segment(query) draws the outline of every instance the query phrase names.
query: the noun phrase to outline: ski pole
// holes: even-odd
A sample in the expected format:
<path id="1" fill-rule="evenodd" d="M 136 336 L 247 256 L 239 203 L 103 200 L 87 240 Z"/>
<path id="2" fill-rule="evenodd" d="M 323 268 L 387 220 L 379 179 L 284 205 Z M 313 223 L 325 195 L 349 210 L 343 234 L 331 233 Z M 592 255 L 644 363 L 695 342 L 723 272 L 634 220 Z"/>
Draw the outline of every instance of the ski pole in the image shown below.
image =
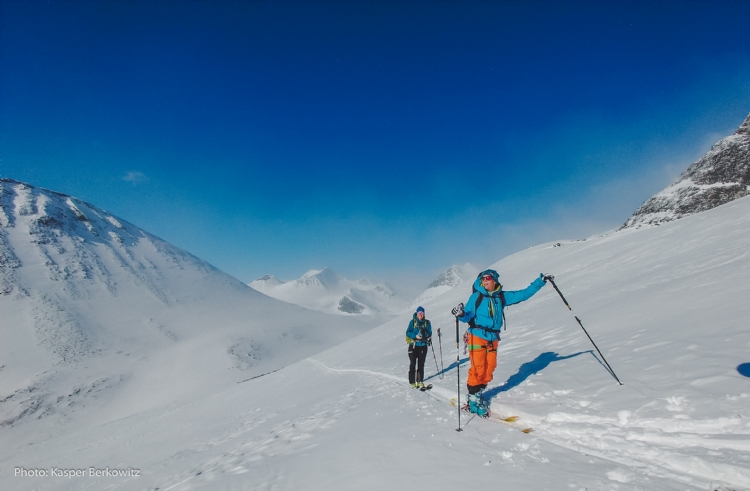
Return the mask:
<path id="1" fill-rule="evenodd" d="M 557 286 L 553 279 L 548 279 L 557 292 L 565 304 L 574 316 L 576 320 L 588 338 L 596 349 L 600 356 L 611 373 L 618 383 L 618 384 L 623 385 L 612 369 L 599 349 L 589 334 L 583 326 L 581 321 L 572 309 L 560 290 Z"/>
<path id="2" fill-rule="evenodd" d="M 434 347 L 431 342 L 429 343 L 432 351 L 434 360 L 436 365 L 436 370 L 438 373 L 439 378 L 441 378 L 442 380 L 443 376 L 442 373 L 440 373 L 436 358 L 435 352 L 434 351 Z"/>
<path id="3" fill-rule="evenodd" d="M 455 320 L 456 324 L 456 336 L 457 358 L 457 398 L 458 420 L 458 428 L 455 430 L 459 432 L 462 431 L 461 426 L 460 415 L 461 411 L 460 392 L 460 348 L 459 325 L 459 321 L 457 316 Z"/>
<path id="4" fill-rule="evenodd" d="M 441 332 L 440 328 L 438 328 L 439 348 L 439 350 L 441 354 L 441 369 L 440 373 L 441 373 L 440 379 L 444 379 L 444 366 L 442 350 L 441 336 Z"/>

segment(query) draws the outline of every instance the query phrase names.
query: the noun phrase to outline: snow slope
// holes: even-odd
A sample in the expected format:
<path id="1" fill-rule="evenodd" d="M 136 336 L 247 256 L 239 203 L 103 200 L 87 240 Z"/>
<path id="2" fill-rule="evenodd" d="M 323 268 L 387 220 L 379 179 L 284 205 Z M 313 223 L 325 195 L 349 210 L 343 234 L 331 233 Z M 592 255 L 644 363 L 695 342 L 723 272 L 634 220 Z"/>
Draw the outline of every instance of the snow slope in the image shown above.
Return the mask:
<path id="1" fill-rule="evenodd" d="M 387 286 L 380 284 L 371 284 L 366 278 L 356 281 L 348 280 L 328 268 L 321 270 L 310 270 L 297 280 L 282 282 L 271 275 L 264 276 L 250 283 L 249 286 L 274 298 L 315 310 L 333 314 L 356 315 L 388 314 L 402 311 L 406 305 L 405 301 L 396 296 Z"/>
<path id="2" fill-rule="evenodd" d="M 0 294 L 1 329 L 0 360 L 0 428 L 6 435 L 36 431 L 48 436 L 67 432 L 78 425 L 98 424 L 177 402 L 185 403 L 253 377 L 286 366 L 362 332 L 374 325 L 366 320 L 345 322 L 339 317 L 314 312 L 267 297 L 191 255 L 90 204 L 62 194 L 3 178 L 0 182 Z"/>
<path id="3" fill-rule="evenodd" d="M 154 409 L 104 424 L 80 426 L 56 438 L 45 432 L 13 434 L 5 427 L 0 455 L 0 474 L 12 489 L 151 489 L 170 490 L 263 489 L 326 490 L 337 489 L 448 489 L 462 487 L 515 490 L 750 490 L 750 382 L 737 367 L 750 361 L 750 301 L 750 198 L 742 198 L 708 211 L 656 227 L 629 229 L 587 240 L 545 244 L 519 252 L 493 265 L 507 289 L 523 288 L 542 271 L 555 273 L 557 283 L 625 386 L 619 386 L 597 358 L 591 344 L 550 285 L 527 302 L 507 309 L 508 328 L 499 349 L 500 362 L 487 392 L 494 414 L 522 416 L 518 427 L 534 427 L 530 435 L 499 422 L 462 417 L 463 432 L 455 432 L 457 413 L 449 402 L 457 387 L 455 325 L 448 312 L 451 306 L 466 299 L 471 291 L 465 284 L 426 303 L 427 315 L 442 332 L 434 351 L 445 366 L 444 379 L 438 378 L 431 353 L 426 368 L 434 389 L 424 394 L 406 386 L 407 356 L 403 336 L 410 315 L 404 315 L 329 350 L 261 378 L 240 383 L 189 403 Z M 83 470 L 84 477 L 24 477 L 13 473 L 50 472 L 54 467 Z M 95 477 L 88 470 L 138 468 L 140 477 Z M 463 393 L 467 366 L 466 356 L 460 354 L 460 385 Z"/>

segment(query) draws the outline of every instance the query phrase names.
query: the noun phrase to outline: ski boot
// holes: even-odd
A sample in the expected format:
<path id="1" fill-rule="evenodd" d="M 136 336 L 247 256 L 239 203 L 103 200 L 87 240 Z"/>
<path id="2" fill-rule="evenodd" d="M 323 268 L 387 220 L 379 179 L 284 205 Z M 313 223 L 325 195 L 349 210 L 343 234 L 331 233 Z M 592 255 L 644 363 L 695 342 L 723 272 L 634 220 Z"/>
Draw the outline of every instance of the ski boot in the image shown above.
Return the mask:
<path id="1" fill-rule="evenodd" d="M 417 381 L 416 388 L 423 389 L 425 386 L 423 382 L 418 382 Z"/>
<path id="2" fill-rule="evenodd" d="M 411 383 L 411 385 L 410 383 L 411 387 L 415 389 L 418 388 L 418 387 L 416 383 Z"/>
<path id="3" fill-rule="evenodd" d="M 481 393 L 477 393 L 475 394 L 469 394 L 468 398 L 469 412 L 476 414 L 483 418 L 489 418 L 489 410 L 484 403 Z"/>

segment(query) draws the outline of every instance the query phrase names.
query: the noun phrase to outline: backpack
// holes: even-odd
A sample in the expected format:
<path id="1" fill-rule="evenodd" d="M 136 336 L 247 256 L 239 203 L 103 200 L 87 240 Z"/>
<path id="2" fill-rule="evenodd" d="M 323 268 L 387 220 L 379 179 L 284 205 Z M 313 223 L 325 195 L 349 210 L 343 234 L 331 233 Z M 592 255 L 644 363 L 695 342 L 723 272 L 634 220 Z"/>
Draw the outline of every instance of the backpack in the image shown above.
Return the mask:
<path id="1" fill-rule="evenodd" d="M 478 293 L 474 308 L 474 318 L 470 319 L 468 323 L 470 328 L 481 328 L 486 331 L 493 332 L 501 332 L 498 330 L 490 329 L 485 327 L 476 325 L 474 320 L 478 308 L 485 296 L 482 292 L 478 292 L 473 283 L 472 285 L 472 293 Z M 501 310 L 503 322 L 503 330 L 507 330 L 507 325 L 504 310 L 506 306 L 506 303 L 503 289 L 500 283 L 499 297 L 501 305 Z"/>
<path id="2" fill-rule="evenodd" d="M 423 339 L 426 335 L 426 328 L 421 328 L 417 327 L 416 322 L 415 322 L 414 326 L 418 329 L 419 333 L 423 336 Z M 416 340 L 412 339 L 407 336 L 405 336 L 406 343 L 410 345 L 416 343 Z M 429 320 L 425 318 L 424 320 L 425 324 L 425 326 L 427 326 L 430 322 Z"/>

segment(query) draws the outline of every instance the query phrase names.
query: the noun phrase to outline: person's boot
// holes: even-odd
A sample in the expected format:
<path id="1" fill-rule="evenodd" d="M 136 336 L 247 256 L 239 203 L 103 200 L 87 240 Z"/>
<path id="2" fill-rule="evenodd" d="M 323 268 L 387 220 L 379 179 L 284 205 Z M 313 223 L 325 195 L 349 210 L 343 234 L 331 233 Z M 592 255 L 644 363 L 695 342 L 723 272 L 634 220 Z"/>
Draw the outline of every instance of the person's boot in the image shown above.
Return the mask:
<path id="1" fill-rule="evenodd" d="M 424 383 L 423 382 L 419 382 L 416 384 L 418 389 L 419 387 L 420 389 L 424 387 Z"/>
<path id="2" fill-rule="evenodd" d="M 475 394 L 469 394 L 468 399 L 470 412 L 476 414 L 481 417 L 485 418 L 489 417 L 489 410 L 484 404 L 481 393 L 477 393 Z"/>

